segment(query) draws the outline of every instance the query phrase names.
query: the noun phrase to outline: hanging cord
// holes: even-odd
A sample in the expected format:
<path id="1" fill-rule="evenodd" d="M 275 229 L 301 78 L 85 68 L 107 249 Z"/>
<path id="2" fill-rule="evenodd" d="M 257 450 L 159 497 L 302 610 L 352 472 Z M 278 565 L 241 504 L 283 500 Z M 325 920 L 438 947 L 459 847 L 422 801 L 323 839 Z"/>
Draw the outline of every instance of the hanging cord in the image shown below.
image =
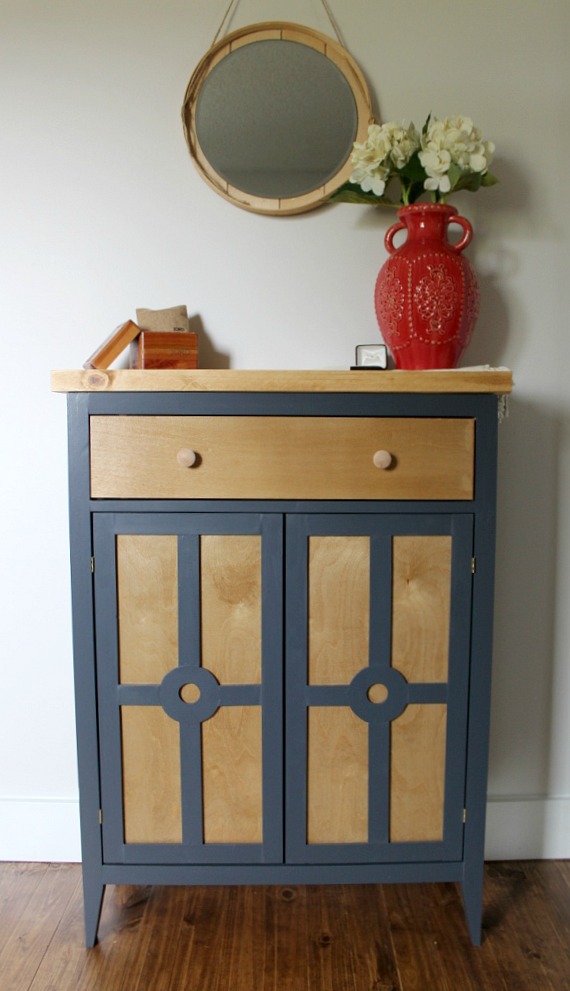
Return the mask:
<path id="1" fill-rule="evenodd" d="M 221 21 L 218 28 L 210 47 L 213 47 L 217 41 L 228 18 L 233 7 L 239 5 L 239 0 L 230 0 L 230 1 Z"/>
<path id="2" fill-rule="evenodd" d="M 339 43 L 342 47 L 346 47 L 342 38 L 338 24 L 334 16 L 331 11 L 327 0 L 321 0 L 323 6 L 331 24 L 336 35 L 337 39 Z"/>
<path id="3" fill-rule="evenodd" d="M 342 47 L 346 47 L 342 38 L 338 24 L 328 4 L 327 0 L 320 0 L 336 35 L 337 40 Z M 213 47 L 217 41 L 228 19 L 233 7 L 239 5 L 239 0 L 230 0 L 210 47 Z"/>

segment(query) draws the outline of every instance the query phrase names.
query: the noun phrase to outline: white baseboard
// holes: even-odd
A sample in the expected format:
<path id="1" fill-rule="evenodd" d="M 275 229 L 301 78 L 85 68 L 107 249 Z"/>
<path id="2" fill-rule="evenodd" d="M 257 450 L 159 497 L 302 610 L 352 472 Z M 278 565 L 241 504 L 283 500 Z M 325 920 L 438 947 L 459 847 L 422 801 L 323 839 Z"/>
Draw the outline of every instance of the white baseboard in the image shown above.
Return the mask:
<path id="1" fill-rule="evenodd" d="M 523 796 L 512 798 L 492 797 L 488 801 L 485 855 L 486 860 L 533 859 L 570 859 L 570 797 L 565 796 L 554 798 Z M 73 799 L 43 799 L 0 798 L 0 861 L 77 862 L 81 860 L 78 801 Z"/>
<path id="2" fill-rule="evenodd" d="M 490 797 L 487 806 L 487 819 L 485 853 L 485 860 L 544 859 L 570 859 L 570 796 L 549 797 L 541 796 L 518 796 L 512 798 Z"/>
<path id="3" fill-rule="evenodd" d="M 79 804 L 77 799 L 21 798 L 0 798 L 0 861 L 27 862 L 77 862 L 81 861 L 79 817 Z"/>

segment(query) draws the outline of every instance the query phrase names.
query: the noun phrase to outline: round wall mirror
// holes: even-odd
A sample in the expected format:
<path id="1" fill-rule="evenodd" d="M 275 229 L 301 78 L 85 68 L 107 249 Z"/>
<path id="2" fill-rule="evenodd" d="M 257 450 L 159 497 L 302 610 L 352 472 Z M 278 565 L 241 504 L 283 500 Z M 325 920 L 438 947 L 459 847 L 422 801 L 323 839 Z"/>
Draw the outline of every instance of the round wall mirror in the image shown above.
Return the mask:
<path id="1" fill-rule="evenodd" d="M 372 114 L 368 89 L 359 67 L 339 43 L 312 29 L 293 24 L 267 23 L 245 27 L 226 36 L 209 50 L 195 70 L 187 87 L 182 113 L 185 134 L 192 158 L 202 177 L 222 196 L 239 206 L 252 211 L 276 215 L 300 213 L 319 206 L 350 177 L 350 157 L 354 141 L 364 141 Z"/>

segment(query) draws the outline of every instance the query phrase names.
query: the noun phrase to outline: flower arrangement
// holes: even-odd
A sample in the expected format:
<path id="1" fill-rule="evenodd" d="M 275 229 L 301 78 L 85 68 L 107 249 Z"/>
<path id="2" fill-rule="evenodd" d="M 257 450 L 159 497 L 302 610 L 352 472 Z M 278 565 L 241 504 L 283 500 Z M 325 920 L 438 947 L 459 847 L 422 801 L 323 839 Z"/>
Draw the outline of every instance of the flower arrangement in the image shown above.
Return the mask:
<path id="1" fill-rule="evenodd" d="M 492 186 L 498 181 L 488 170 L 495 148 L 494 143 L 482 139 L 480 132 L 468 116 L 451 116 L 440 119 L 429 114 L 420 134 L 414 124 L 391 122 L 380 125 L 374 122 L 369 126 L 367 139 L 362 143 L 354 143 L 351 161 L 354 167 L 349 180 L 330 198 L 336 201 L 356 203 L 381 204 L 397 207 L 414 203 L 425 193 L 429 193 L 432 202 L 445 203 L 450 194 L 463 190 L 476 191 L 482 186 Z M 392 192 L 398 183 L 400 188 L 399 198 L 394 199 Z"/>

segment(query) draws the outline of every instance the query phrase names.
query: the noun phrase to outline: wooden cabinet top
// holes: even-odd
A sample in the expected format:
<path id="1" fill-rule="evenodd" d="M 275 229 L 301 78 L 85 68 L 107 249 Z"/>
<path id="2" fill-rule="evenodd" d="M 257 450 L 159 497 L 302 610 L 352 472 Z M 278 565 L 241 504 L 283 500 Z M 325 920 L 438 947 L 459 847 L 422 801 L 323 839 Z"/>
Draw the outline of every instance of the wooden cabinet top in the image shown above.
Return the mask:
<path id="1" fill-rule="evenodd" d="M 487 393 L 504 394 L 512 391 L 512 373 L 509 369 L 481 367 L 453 370 L 406 371 L 394 370 L 321 371 L 317 370 L 168 370 L 55 370 L 51 376 L 51 389 L 56 392 L 189 392 L 362 393 Z"/>

